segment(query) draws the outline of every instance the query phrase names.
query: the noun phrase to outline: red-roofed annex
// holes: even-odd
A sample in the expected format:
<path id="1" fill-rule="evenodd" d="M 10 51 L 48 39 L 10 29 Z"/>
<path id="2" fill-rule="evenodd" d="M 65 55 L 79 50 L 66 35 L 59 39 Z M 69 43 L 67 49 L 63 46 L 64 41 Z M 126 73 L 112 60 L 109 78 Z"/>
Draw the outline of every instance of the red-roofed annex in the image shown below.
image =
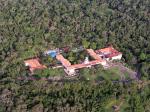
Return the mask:
<path id="1" fill-rule="evenodd" d="M 40 58 L 35 58 L 33 59 L 25 60 L 24 62 L 26 67 L 27 66 L 28 66 L 31 73 L 35 72 L 34 71 L 34 70 L 38 69 L 42 69 L 47 68 L 45 65 L 40 64 L 39 59 Z"/>

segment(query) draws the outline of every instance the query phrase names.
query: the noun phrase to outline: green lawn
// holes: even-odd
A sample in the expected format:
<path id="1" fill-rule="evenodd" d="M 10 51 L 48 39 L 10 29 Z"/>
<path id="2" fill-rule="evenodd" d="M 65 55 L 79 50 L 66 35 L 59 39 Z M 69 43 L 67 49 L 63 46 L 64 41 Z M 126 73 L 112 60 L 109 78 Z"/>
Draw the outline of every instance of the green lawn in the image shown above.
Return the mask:
<path id="1" fill-rule="evenodd" d="M 128 72 L 124 72 L 124 74 L 122 75 L 124 75 L 126 79 L 130 79 L 130 76 Z"/>
<path id="2" fill-rule="evenodd" d="M 100 72 L 100 77 L 101 75 L 104 79 L 109 80 L 120 80 L 121 77 L 120 76 L 121 73 L 119 69 L 117 68 L 110 68 L 112 69 L 103 70 L 101 74 Z"/>
<path id="3" fill-rule="evenodd" d="M 65 74 L 64 70 L 61 68 L 54 69 L 50 68 L 46 68 L 48 69 L 41 70 L 37 70 L 35 71 L 35 75 L 38 77 L 49 77 L 60 76 L 64 76 Z"/>
<path id="4" fill-rule="evenodd" d="M 104 107 L 107 112 L 114 112 L 113 108 L 112 107 L 116 105 L 118 106 L 120 105 L 120 109 L 119 112 L 127 112 L 125 110 L 130 105 L 125 101 L 122 100 L 122 99 L 111 98 L 105 101 L 104 103 Z M 121 104 L 121 105 L 120 104 Z"/>
<path id="5" fill-rule="evenodd" d="M 98 80 L 102 79 L 109 80 L 120 80 L 120 75 L 121 73 L 119 69 L 117 68 L 115 68 L 104 70 L 100 68 L 101 69 L 97 68 L 99 69 L 95 68 L 90 68 L 92 69 L 88 68 L 85 68 L 80 70 L 80 75 L 86 79 L 89 80 Z"/>

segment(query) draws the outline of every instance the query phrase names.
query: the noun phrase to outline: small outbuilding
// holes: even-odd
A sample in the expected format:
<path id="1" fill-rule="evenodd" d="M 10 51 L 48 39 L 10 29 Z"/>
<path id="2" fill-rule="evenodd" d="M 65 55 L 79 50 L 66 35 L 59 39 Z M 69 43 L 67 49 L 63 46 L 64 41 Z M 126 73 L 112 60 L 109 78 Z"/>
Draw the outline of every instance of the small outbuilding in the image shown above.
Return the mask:
<path id="1" fill-rule="evenodd" d="M 44 65 L 40 64 L 39 59 L 40 58 L 35 58 L 33 59 L 29 59 L 24 61 L 25 65 L 25 66 L 29 67 L 30 72 L 33 73 L 35 71 L 33 70 L 40 69 L 48 68 Z"/>

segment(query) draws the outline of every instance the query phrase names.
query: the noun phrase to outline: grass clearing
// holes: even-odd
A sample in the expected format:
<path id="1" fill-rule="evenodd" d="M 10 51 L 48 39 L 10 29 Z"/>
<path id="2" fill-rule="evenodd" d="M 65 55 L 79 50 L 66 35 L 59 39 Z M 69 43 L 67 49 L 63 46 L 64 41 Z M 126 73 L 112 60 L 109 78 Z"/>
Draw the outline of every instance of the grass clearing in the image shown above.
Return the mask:
<path id="1" fill-rule="evenodd" d="M 101 74 L 100 72 L 100 77 L 101 75 L 104 79 L 109 80 L 120 80 L 121 76 L 120 78 L 120 72 L 118 68 L 112 68 L 110 69 L 104 70 Z"/>
<path id="2" fill-rule="evenodd" d="M 56 69 L 48 68 L 46 69 L 40 70 L 36 70 L 35 72 L 35 76 L 40 77 L 40 78 L 43 77 L 49 77 L 60 76 L 60 77 L 65 75 L 65 73 L 63 69 L 61 68 Z"/>

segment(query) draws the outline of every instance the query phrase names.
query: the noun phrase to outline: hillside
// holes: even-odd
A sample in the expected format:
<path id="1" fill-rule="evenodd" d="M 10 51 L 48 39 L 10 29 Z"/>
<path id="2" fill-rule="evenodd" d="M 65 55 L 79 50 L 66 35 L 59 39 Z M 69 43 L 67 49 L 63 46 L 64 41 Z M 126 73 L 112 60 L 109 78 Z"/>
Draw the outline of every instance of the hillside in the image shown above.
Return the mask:
<path id="1" fill-rule="evenodd" d="M 126 84 L 112 84 L 111 80 L 106 80 L 99 85 L 93 81 L 89 82 L 69 83 L 64 84 L 64 82 L 58 83 L 57 82 L 53 83 L 45 81 L 30 81 L 26 80 L 20 81 L 16 79 L 20 76 L 27 76 L 29 75 L 24 65 L 24 60 L 32 57 L 39 56 L 44 50 L 59 48 L 69 46 L 69 48 L 74 49 L 83 46 L 86 48 L 98 49 L 103 48 L 109 45 L 113 45 L 117 50 L 123 53 L 122 63 L 126 63 L 127 67 L 137 72 L 141 81 L 148 81 L 150 78 L 150 6 L 150 0 L 77 0 L 74 1 L 68 0 L 1 0 L 0 3 L 0 111 L 11 111 L 18 112 L 22 111 L 24 112 L 32 110 L 36 112 L 38 107 L 39 112 L 45 111 L 74 112 L 90 111 L 95 112 L 99 111 L 104 112 L 113 111 L 112 106 L 119 105 L 121 98 L 126 99 L 122 105 L 121 112 L 131 111 L 136 112 L 149 111 L 150 91 L 149 84 L 139 89 L 137 82 L 134 82 Z M 85 75 L 96 74 L 95 71 L 87 71 L 86 69 L 81 71 Z M 61 70 L 51 72 L 52 75 L 60 74 L 59 75 L 63 74 Z M 72 54 L 67 57 L 71 60 L 76 60 Z M 113 72 L 101 72 L 106 76 L 111 74 Z M 110 99 L 112 99 L 112 103 L 108 104 Z M 38 73 L 40 74 L 44 76 L 44 73 L 40 72 Z"/>

